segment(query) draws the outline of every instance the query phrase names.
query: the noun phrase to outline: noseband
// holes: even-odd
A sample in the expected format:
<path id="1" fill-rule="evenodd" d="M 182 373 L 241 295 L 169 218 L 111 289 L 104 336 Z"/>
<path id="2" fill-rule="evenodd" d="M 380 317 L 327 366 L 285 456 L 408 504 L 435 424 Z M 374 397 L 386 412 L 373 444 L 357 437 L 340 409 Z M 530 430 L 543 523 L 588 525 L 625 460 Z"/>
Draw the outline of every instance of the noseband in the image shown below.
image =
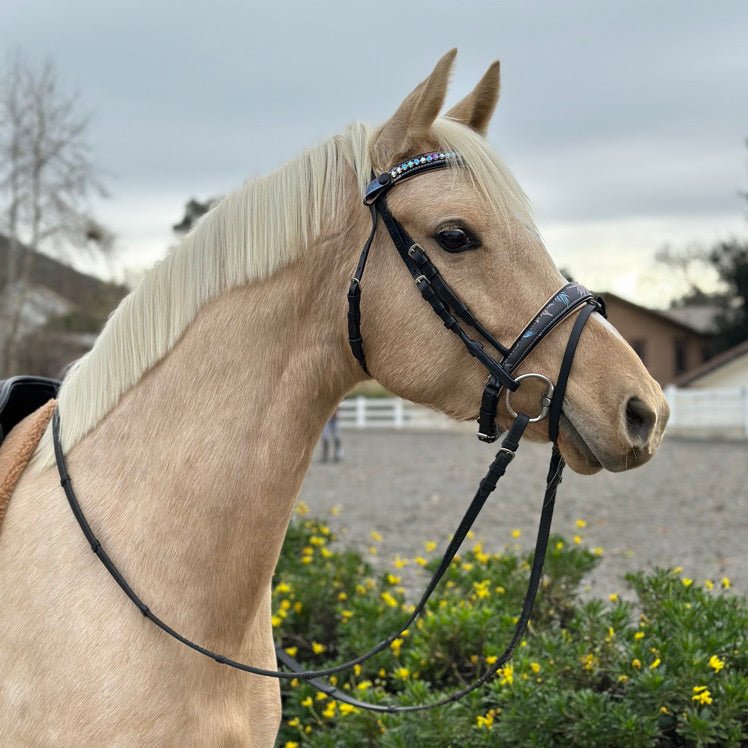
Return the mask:
<path id="1" fill-rule="evenodd" d="M 585 323 L 593 312 L 605 313 L 603 303 L 578 283 L 567 283 L 549 300 L 509 347 L 503 346 L 475 316 L 448 285 L 422 247 L 414 241 L 389 211 L 385 195 L 398 183 L 413 176 L 449 166 L 465 166 L 460 155 L 453 152 L 433 152 L 414 157 L 375 178 L 366 189 L 364 201 L 371 209 L 372 227 L 348 290 L 348 329 L 351 352 L 368 374 L 360 327 L 361 281 L 380 217 L 421 295 L 446 326 L 489 373 L 480 404 L 478 438 L 488 443 L 498 440 L 497 410 L 502 390 L 506 393 L 506 406 L 513 420 L 494 459 L 444 553 L 440 563 L 415 608 L 397 632 L 354 659 L 325 669 L 302 671 L 300 664 L 278 645 L 275 655 L 287 670 L 270 670 L 235 661 L 193 642 L 166 624 L 136 594 L 95 536 L 74 493 L 60 441 L 60 415 L 57 409 L 53 417 L 53 443 L 60 481 L 71 509 L 94 553 L 140 612 L 161 630 L 197 652 L 227 666 L 256 675 L 285 679 L 301 678 L 334 699 L 376 712 L 399 713 L 425 710 L 455 702 L 492 678 L 506 664 L 525 633 L 541 577 L 557 490 L 565 463 L 557 446 L 558 430 L 564 395 L 576 348 Z M 352 668 L 385 649 L 416 621 L 459 549 L 487 499 L 513 459 L 528 424 L 549 419 L 549 436 L 553 446 L 528 587 L 512 639 L 501 656 L 474 682 L 445 698 L 426 704 L 402 706 L 364 702 L 320 679 Z M 549 377 L 540 373 L 513 374 L 519 365 L 556 326 L 579 309 L 578 315 L 570 334 L 555 385 Z M 546 388 L 537 413 L 533 416 L 513 410 L 510 396 L 527 379 L 541 380 Z M 482 341 L 469 336 L 460 323 L 474 330 Z M 497 355 L 488 353 L 482 340 L 495 350 Z"/>

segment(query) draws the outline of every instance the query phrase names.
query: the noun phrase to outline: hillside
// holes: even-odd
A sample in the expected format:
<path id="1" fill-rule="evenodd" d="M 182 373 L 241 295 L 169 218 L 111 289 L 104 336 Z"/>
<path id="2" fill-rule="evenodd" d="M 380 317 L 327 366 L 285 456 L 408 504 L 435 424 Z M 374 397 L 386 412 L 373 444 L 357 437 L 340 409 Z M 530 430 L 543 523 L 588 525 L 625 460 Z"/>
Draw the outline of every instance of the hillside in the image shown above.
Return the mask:
<path id="1" fill-rule="evenodd" d="M 43 254 L 35 253 L 28 292 L 22 315 L 23 340 L 18 373 L 31 373 L 49 376 L 58 376 L 64 367 L 87 351 L 109 315 L 127 292 L 126 288 L 80 272 L 67 265 Z M 0 234 L 0 288 L 5 287 L 9 248 L 9 239 Z M 0 372 L 0 378 L 8 375 L 12 372 Z"/>

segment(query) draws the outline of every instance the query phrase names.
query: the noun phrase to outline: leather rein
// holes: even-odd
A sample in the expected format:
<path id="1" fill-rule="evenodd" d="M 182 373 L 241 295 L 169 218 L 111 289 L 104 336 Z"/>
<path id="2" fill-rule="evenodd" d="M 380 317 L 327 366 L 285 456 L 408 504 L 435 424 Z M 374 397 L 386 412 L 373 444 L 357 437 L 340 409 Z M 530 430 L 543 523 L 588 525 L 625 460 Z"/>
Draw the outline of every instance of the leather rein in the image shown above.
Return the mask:
<path id="1" fill-rule="evenodd" d="M 558 426 L 565 390 L 579 338 L 590 315 L 596 311 L 605 314 L 603 303 L 578 283 L 567 283 L 551 298 L 508 348 L 495 339 L 447 284 L 422 247 L 414 241 L 387 208 L 386 193 L 404 179 L 432 170 L 464 165 L 460 155 L 453 152 L 434 152 L 415 156 L 377 177 L 367 187 L 364 200 L 371 210 L 372 227 L 348 290 L 348 329 L 351 352 L 368 374 L 360 327 L 361 281 L 380 216 L 419 292 L 450 331 L 459 337 L 469 353 L 487 369 L 488 376 L 480 406 L 478 439 L 491 443 L 500 437 L 496 417 L 500 395 L 505 390 L 507 408 L 514 419 L 416 607 L 398 630 L 357 658 L 326 668 L 307 670 L 278 645 L 275 656 L 287 670 L 273 670 L 242 663 L 197 644 L 170 627 L 149 608 L 127 582 L 94 534 L 75 495 L 60 441 L 60 414 L 56 409 L 53 416 L 53 445 L 61 484 L 72 511 L 95 555 L 143 616 L 179 642 L 218 663 L 259 676 L 305 680 L 328 696 L 353 706 L 377 712 L 396 713 L 426 710 L 455 702 L 491 679 L 507 662 L 525 633 L 540 583 L 557 491 L 565 464 L 557 445 Z M 448 696 L 429 703 L 405 706 L 361 701 L 321 679 L 352 668 L 384 650 L 416 621 L 459 549 L 485 503 L 516 454 L 521 438 L 529 424 L 549 417 L 549 435 L 553 445 L 528 587 L 513 636 L 502 655 L 474 682 Z M 578 315 L 572 328 L 555 384 L 543 374 L 531 373 L 514 376 L 515 369 L 558 324 L 577 311 Z M 533 416 L 513 411 L 510 398 L 525 379 L 539 379 L 547 386 L 537 414 Z M 467 335 L 460 322 L 472 329 L 500 355 L 500 359 L 486 352 L 483 342 Z"/>

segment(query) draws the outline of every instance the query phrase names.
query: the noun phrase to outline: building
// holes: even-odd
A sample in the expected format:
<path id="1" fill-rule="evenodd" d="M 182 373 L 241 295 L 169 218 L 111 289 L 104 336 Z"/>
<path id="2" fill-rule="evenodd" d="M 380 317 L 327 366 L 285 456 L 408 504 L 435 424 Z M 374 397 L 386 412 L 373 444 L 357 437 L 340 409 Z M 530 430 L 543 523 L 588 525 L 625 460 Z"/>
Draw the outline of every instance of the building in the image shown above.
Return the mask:
<path id="1" fill-rule="evenodd" d="M 675 380 L 675 384 L 680 387 L 709 388 L 725 388 L 748 387 L 748 340 L 747 340 L 717 355 Z"/>
<path id="2" fill-rule="evenodd" d="M 609 319 L 640 357 L 653 377 L 664 387 L 703 364 L 710 357 L 713 335 L 712 316 L 703 313 L 697 324 L 694 314 L 685 321 L 679 314 L 682 310 L 663 311 L 650 309 L 640 306 L 611 293 L 602 295 L 606 303 Z"/>

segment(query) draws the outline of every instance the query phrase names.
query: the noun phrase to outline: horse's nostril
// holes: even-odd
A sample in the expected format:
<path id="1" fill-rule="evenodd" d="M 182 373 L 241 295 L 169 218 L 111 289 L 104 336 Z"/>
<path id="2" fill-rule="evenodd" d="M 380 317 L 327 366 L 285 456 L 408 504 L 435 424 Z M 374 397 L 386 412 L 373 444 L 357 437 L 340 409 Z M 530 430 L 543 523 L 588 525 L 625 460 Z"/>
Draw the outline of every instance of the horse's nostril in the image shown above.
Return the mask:
<path id="1" fill-rule="evenodd" d="M 645 446 L 649 441 L 651 434 L 656 422 L 656 413 L 640 399 L 636 397 L 632 397 L 627 401 L 625 414 L 626 420 L 626 429 L 628 434 L 635 446 Z"/>

